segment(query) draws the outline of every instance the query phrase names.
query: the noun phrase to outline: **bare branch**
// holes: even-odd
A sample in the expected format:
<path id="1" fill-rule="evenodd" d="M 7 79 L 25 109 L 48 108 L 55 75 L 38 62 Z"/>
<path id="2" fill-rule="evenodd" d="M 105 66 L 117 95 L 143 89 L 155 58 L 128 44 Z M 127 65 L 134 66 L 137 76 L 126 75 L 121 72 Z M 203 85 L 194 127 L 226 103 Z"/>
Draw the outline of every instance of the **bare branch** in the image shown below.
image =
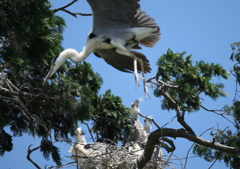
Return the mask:
<path id="1" fill-rule="evenodd" d="M 178 159 L 175 160 L 177 160 L 181 163 L 179 165 L 183 166 L 180 158 L 177 156 L 173 154 L 172 155 Z"/>
<path id="2" fill-rule="evenodd" d="M 160 129 L 161 127 L 156 123 L 154 119 L 150 118 L 148 117 L 150 116 L 145 116 L 140 113 L 138 113 L 140 116 L 150 120 L 156 125 L 156 127 Z"/>
<path id="3" fill-rule="evenodd" d="M 64 9 L 70 6 L 74 3 L 78 1 L 79 0 L 73 0 L 72 2 L 60 8 L 55 9 L 51 10 L 55 13 L 59 11 L 63 11 L 75 17 L 77 17 L 77 15 L 86 16 L 90 16 L 93 14 L 89 14 L 77 13 L 69 12 L 71 11 Z"/>
<path id="4" fill-rule="evenodd" d="M 215 159 L 215 160 L 208 169 L 212 168 L 212 166 L 216 163 L 217 159 Z"/>
<path id="5" fill-rule="evenodd" d="M 76 15 L 87 16 L 92 16 L 92 14 L 87 14 L 79 13 L 75 13 Z"/>
<path id="6" fill-rule="evenodd" d="M 79 0 L 73 0 L 72 2 L 60 8 L 59 8 L 52 10 L 54 13 L 58 11 L 66 8 L 70 6 L 74 3 L 78 1 Z"/>
<path id="7" fill-rule="evenodd" d="M 188 156 L 190 152 L 190 151 L 195 144 L 194 142 L 191 147 L 189 149 L 187 153 L 185 163 L 184 168 L 186 168 L 187 160 L 188 160 Z M 206 130 L 202 133 L 199 135 L 201 137 L 203 134 L 209 130 L 214 129 L 212 128 L 214 127 L 210 128 Z"/>
<path id="8" fill-rule="evenodd" d="M 171 122 L 174 121 L 172 120 L 178 116 L 174 116 L 172 119 L 162 126 L 162 128 L 163 128 Z"/>
<path id="9" fill-rule="evenodd" d="M 93 141 L 95 142 L 95 140 L 89 127 L 88 123 L 82 122 L 82 123 L 86 125 L 90 134 Z"/>
<path id="10" fill-rule="evenodd" d="M 34 151 L 40 148 L 42 146 L 39 146 L 33 149 L 30 149 L 30 148 L 32 145 L 33 144 L 29 145 L 28 149 L 27 153 L 28 151 L 27 158 L 36 168 L 41 169 L 30 157 L 30 154 Z"/>
<path id="11" fill-rule="evenodd" d="M 51 169 L 62 168 L 67 167 L 72 167 L 68 165 L 75 164 L 73 165 L 74 167 L 76 162 L 74 161 L 75 162 L 70 162 L 66 164 L 63 164 L 59 166 L 52 166 L 47 169 Z M 70 156 L 65 156 L 68 157 Z"/>
<path id="12" fill-rule="evenodd" d="M 221 110 L 212 110 L 208 109 L 201 105 L 198 105 L 205 110 L 211 112 L 215 112 L 213 113 L 217 114 L 221 116 L 227 120 L 231 123 L 232 123 L 234 127 L 238 129 L 238 128 L 234 123 L 234 122 L 229 119 L 225 116 L 227 114 L 225 113 L 220 113 L 216 112 Z"/>

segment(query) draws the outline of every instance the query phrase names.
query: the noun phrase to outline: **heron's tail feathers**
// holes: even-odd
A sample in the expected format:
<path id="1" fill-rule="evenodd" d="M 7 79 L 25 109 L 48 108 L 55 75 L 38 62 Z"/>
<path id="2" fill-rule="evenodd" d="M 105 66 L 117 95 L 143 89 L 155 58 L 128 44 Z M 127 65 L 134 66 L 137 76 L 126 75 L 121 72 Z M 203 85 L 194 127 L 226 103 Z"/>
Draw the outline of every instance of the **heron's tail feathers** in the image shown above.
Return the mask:
<path id="1" fill-rule="evenodd" d="M 155 28 L 153 32 L 148 36 L 140 40 L 139 44 L 149 47 L 153 47 L 160 39 L 159 34 L 160 36 L 160 29 L 158 25 L 156 24 L 154 19 L 152 18 L 139 8 L 136 14 L 130 23 L 129 27 L 134 28 L 132 27 L 147 28 Z"/>

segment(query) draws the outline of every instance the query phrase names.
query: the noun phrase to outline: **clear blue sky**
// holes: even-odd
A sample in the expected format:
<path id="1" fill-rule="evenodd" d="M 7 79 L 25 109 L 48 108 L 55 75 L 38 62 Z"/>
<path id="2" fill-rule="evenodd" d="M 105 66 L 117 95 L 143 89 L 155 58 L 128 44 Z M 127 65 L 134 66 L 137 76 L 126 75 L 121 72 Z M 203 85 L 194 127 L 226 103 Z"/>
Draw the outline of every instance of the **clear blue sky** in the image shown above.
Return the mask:
<path id="1" fill-rule="evenodd" d="M 161 40 L 152 48 L 144 48 L 140 51 L 147 56 L 150 62 L 152 69 L 152 73 L 146 75 L 147 79 L 155 76 L 157 68 L 156 62 L 160 55 L 164 54 L 169 47 L 176 52 L 186 51 L 188 54 L 192 54 L 193 61 L 203 60 L 207 62 L 211 62 L 218 63 L 228 70 L 232 69 L 233 63 L 229 59 L 231 52 L 230 43 L 240 41 L 239 31 L 240 27 L 239 17 L 240 15 L 240 1 L 236 0 L 224 1 L 225 0 L 213 1 L 204 0 L 200 1 L 182 0 L 173 0 L 169 1 L 165 0 L 142 0 L 140 3 L 143 11 L 145 11 L 156 20 L 161 30 Z M 140 97 L 144 97 L 142 82 L 140 88 L 135 89 L 134 75 L 121 72 L 111 67 L 102 59 L 99 59 L 92 54 L 85 60 L 91 64 L 95 72 L 100 74 L 104 81 L 102 86 L 101 93 L 104 93 L 107 89 L 111 89 L 113 94 L 121 97 L 124 105 L 129 107 L 134 100 Z M 92 16 L 85 17 L 79 16 L 76 18 L 63 12 L 57 12 L 56 14 L 61 16 L 65 19 L 67 26 L 64 33 L 63 48 L 73 48 L 80 51 L 85 44 L 87 35 L 91 29 L 92 21 Z M 22 137 L 14 138 L 14 149 L 11 153 L 6 153 L 4 157 L 0 157 L 0 168 L 4 169 L 35 168 L 26 158 L 28 145 L 33 144 L 32 148 L 39 145 L 39 138 L 33 139 L 27 135 Z M 219 128 L 223 129 L 228 126 L 232 127 L 230 123 L 215 114 L 201 110 L 201 111 L 187 115 L 185 119 L 193 128 L 198 136 L 207 129 L 213 127 L 217 128 L 217 123 L 219 124 Z M 167 123 L 176 114 L 173 111 L 169 112 L 161 110 L 161 99 L 153 96 L 152 89 L 150 89 L 151 99 L 142 101 L 140 107 L 142 115 L 152 115 L 157 123 L 161 126 Z M 210 109 L 220 109 L 227 104 L 231 104 L 235 90 L 235 80 L 232 76 L 228 81 L 216 78 L 215 77 L 214 82 L 218 82 L 225 83 L 225 91 L 230 94 L 227 98 L 223 98 L 216 101 L 206 98 L 203 105 Z M 174 154 L 179 158 L 184 158 L 192 143 L 183 139 L 175 139 L 175 144 L 177 148 Z M 188 160 L 187 169 L 207 169 L 211 164 L 200 158 L 192 158 Z M 90 7 L 85 0 L 80 0 L 76 3 L 67 9 L 73 12 L 91 13 Z M 31 158 L 43 168 L 46 165 L 56 165 L 49 161 L 45 161 L 39 152 L 33 152 Z M 66 151 L 71 147 L 63 142 L 58 144 L 64 159 L 69 160 L 64 155 L 71 155 Z M 58 8 L 63 6 L 70 2 L 70 0 L 61 1 L 59 0 L 52 0 L 53 8 Z M 217 162 L 211 169 L 223 169 L 227 168 L 224 163 Z M 166 127 L 181 128 L 176 119 Z M 211 139 L 209 132 L 201 136 L 206 139 Z M 183 167 L 180 165 L 173 165 L 178 169 Z M 90 137 L 87 137 L 87 141 L 91 142 Z M 174 162 L 180 164 L 179 160 Z M 155 125 L 152 130 L 156 130 Z M 182 159 L 183 166 L 185 161 Z M 81 126 L 86 129 L 84 125 Z"/>

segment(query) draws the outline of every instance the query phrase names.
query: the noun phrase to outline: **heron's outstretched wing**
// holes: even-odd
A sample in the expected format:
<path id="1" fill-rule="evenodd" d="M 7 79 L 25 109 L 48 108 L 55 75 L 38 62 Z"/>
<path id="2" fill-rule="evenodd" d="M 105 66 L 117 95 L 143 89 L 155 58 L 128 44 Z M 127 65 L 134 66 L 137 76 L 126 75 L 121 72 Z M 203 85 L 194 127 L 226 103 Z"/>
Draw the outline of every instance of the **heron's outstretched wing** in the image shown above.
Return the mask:
<path id="1" fill-rule="evenodd" d="M 139 42 L 142 45 L 149 47 L 153 47 L 160 38 L 159 37 L 160 33 L 160 29 L 153 18 L 152 18 L 143 11 L 141 11 L 139 3 L 138 4 L 139 0 L 87 0 L 90 5 L 92 9 L 93 15 L 93 23 L 92 32 L 96 34 L 97 35 L 107 35 L 111 34 L 115 31 L 120 28 L 146 27 L 148 27 L 153 28 L 158 27 L 158 31 L 154 32 L 149 36 L 143 39 Z"/>
<path id="2" fill-rule="evenodd" d="M 134 72 L 133 58 L 128 56 L 122 55 L 116 52 L 115 49 L 99 49 L 95 50 L 94 54 L 99 57 L 104 59 L 108 64 L 121 71 L 130 73 Z M 149 61 L 146 57 L 146 56 L 141 53 L 135 51 L 131 51 L 135 56 L 143 60 L 144 72 L 145 73 L 151 72 Z M 140 63 L 138 63 L 137 68 L 138 68 L 138 72 L 141 72 L 141 68 Z"/>
<path id="3" fill-rule="evenodd" d="M 94 32 L 97 34 L 107 34 L 111 33 L 111 30 L 115 30 L 117 28 L 124 28 L 128 27 L 129 24 L 132 19 L 137 13 L 137 9 L 139 9 L 140 5 L 138 4 L 139 0 L 87 0 L 90 5 L 92 9 L 93 15 L 93 25 L 92 32 Z"/>

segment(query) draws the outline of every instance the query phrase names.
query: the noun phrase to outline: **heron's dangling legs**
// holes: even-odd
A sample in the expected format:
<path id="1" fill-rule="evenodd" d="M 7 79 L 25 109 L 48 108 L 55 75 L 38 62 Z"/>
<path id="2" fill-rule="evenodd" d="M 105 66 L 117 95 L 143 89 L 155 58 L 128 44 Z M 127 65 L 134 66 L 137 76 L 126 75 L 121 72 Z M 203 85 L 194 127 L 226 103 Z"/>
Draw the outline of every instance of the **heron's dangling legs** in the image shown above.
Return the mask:
<path id="1" fill-rule="evenodd" d="M 139 77 L 143 79 L 144 87 L 145 98 L 150 98 L 150 95 L 146 84 L 144 72 L 144 68 L 142 59 L 138 58 L 131 52 L 127 50 L 119 49 L 120 48 L 116 49 L 116 53 L 117 52 L 121 54 L 123 54 L 127 56 L 132 57 L 134 61 L 133 60 L 134 68 L 134 72 L 136 85 L 136 89 L 140 84 L 139 79 Z M 139 61 L 141 67 L 142 77 L 138 75 L 137 61 Z"/>
<path id="2" fill-rule="evenodd" d="M 136 87 L 138 87 L 140 85 L 138 77 L 142 78 L 143 80 L 144 88 L 145 98 L 150 98 L 150 96 L 146 83 L 145 78 L 144 67 L 142 59 L 138 58 L 132 53 L 130 51 L 132 58 L 133 56 L 134 62 L 134 71 L 136 82 Z M 139 62 L 141 67 L 142 77 L 138 75 L 137 66 L 137 61 Z"/>
<path id="3" fill-rule="evenodd" d="M 138 76 L 139 76 L 137 70 L 138 70 L 137 67 L 137 58 L 134 54 L 133 60 L 135 61 L 133 61 L 134 65 L 134 72 L 135 78 L 136 88 L 140 86 L 140 84 Z"/>
<path id="4" fill-rule="evenodd" d="M 134 59 L 134 71 L 136 86 L 136 88 L 139 87 L 140 84 L 138 76 L 139 78 L 140 76 L 138 75 L 137 62 L 137 57 L 126 48 L 121 42 L 121 40 L 117 39 L 113 39 L 109 42 L 114 46 L 117 47 L 116 52 L 123 55 L 131 57 Z"/>
<path id="5" fill-rule="evenodd" d="M 144 71 L 145 73 L 142 59 L 138 58 L 137 59 L 139 62 L 141 66 L 142 76 L 144 87 L 145 98 L 150 98 L 150 96 L 147 86 L 145 79 L 145 75 Z"/>

